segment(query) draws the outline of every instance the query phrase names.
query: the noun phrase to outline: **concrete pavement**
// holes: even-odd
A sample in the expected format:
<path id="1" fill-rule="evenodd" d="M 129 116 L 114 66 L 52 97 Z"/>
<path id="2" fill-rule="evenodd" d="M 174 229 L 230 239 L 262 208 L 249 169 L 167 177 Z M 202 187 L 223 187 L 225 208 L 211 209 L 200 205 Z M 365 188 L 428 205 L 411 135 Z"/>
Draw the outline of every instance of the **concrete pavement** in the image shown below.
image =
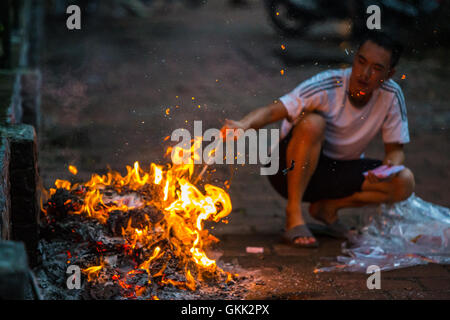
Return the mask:
<path id="1" fill-rule="evenodd" d="M 162 139 L 178 127 L 192 129 L 192 121 L 201 119 L 205 127 L 220 127 L 224 118 L 238 119 L 252 109 L 266 104 L 292 89 L 301 81 L 325 69 L 342 65 L 317 60 L 312 56 L 310 61 L 287 64 L 280 54 L 281 43 L 290 51 L 290 43 L 300 51 L 297 40 L 283 38 L 275 34 L 259 1 L 252 1 L 250 7 L 241 9 L 230 8 L 223 2 L 210 1 L 207 5 L 196 10 L 177 7 L 175 11 L 145 19 L 127 17 L 114 19 L 92 17 L 85 20 L 81 31 L 66 31 L 64 21 L 53 21 L 47 31 L 48 40 L 45 54 L 43 108 L 44 120 L 40 148 L 40 169 L 46 188 L 50 187 L 56 178 L 71 179 L 67 165 L 76 165 L 80 172 L 77 179 L 85 180 L 93 173 L 105 172 L 108 165 L 120 171 L 137 160 L 144 164 L 166 161 L 162 157 L 166 146 Z M 234 209 L 227 224 L 216 226 L 212 233 L 222 239 L 217 248 L 223 252 L 221 259 L 257 273 L 262 280 L 255 282 L 247 299 L 450 299 L 450 266 L 428 265 L 382 273 L 382 290 L 367 290 L 365 274 L 343 273 L 313 274 L 314 268 L 330 261 L 340 253 L 340 241 L 320 237 L 320 249 L 293 249 L 278 243 L 284 224 L 284 200 L 273 191 L 266 178 L 259 175 L 259 167 L 249 166 L 217 166 L 217 171 L 208 179 L 219 186 L 231 179 L 230 194 Z M 450 97 L 447 69 L 436 72 L 439 62 L 432 59 L 418 62 L 413 59 L 401 62 L 399 74 L 407 74 L 407 82 L 403 83 L 409 113 L 412 142 L 407 148 L 407 164 L 416 174 L 417 194 L 426 200 L 449 206 L 447 182 L 450 174 L 450 160 L 448 156 L 448 126 L 440 120 L 449 116 L 445 103 Z M 307 44 L 323 51 L 339 48 L 340 41 L 315 38 Z M 343 216 L 349 224 L 357 224 L 368 210 L 349 210 Z M 368 151 L 369 156 L 382 157 L 382 145 L 375 142 Z M 264 247 L 264 254 L 249 254 L 245 252 L 246 246 Z"/>

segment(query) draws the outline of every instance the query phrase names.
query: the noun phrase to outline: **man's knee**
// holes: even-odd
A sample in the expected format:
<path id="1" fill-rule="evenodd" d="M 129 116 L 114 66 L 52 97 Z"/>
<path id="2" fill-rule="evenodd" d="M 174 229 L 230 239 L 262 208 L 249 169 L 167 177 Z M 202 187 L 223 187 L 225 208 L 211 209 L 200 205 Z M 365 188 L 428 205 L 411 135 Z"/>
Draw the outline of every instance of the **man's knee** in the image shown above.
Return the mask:
<path id="1" fill-rule="evenodd" d="M 415 186 L 415 182 L 413 173 L 410 169 L 406 168 L 399 173 L 392 181 L 392 198 L 393 202 L 397 202 L 405 200 L 413 193 Z"/>
<path id="2" fill-rule="evenodd" d="M 293 129 L 293 135 L 299 134 L 303 138 L 301 139 L 309 138 L 313 140 L 323 140 L 325 131 L 326 123 L 325 119 L 320 115 L 316 113 L 309 113 L 304 116 L 300 118 L 300 119 Z"/>

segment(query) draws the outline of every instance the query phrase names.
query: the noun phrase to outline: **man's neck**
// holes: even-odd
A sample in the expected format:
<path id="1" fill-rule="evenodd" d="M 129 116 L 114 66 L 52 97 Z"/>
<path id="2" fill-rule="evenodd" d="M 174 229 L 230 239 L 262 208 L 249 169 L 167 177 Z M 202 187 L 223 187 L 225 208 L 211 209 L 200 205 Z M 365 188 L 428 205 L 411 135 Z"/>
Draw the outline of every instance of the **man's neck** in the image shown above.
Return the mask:
<path id="1" fill-rule="evenodd" d="M 351 92 L 347 92 L 349 99 L 352 105 L 358 108 L 361 108 L 365 106 L 369 101 L 372 95 L 372 93 L 368 95 L 354 94 L 349 93 Z"/>

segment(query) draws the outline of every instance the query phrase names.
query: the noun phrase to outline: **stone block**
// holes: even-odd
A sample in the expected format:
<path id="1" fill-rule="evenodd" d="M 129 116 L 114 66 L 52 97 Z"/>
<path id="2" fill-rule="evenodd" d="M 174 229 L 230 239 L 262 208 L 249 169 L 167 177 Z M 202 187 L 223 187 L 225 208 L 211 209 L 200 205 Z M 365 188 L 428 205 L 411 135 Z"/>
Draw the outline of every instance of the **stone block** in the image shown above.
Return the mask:
<path id="1" fill-rule="evenodd" d="M 10 152 L 9 147 L 9 143 L 6 138 L 2 137 L 0 141 L 0 239 L 7 240 L 11 238 L 11 221 L 10 212 L 11 214 L 10 205 L 10 193 L 9 170 Z"/>
<path id="2" fill-rule="evenodd" d="M 26 298 L 27 291 L 29 283 L 29 271 L 26 252 L 23 243 L 10 241 L 0 241 L 0 300 L 22 300 Z"/>
<path id="3" fill-rule="evenodd" d="M 24 241 L 25 245 L 31 265 L 37 264 L 37 251 L 39 216 L 40 211 L 38 186 L 39 178 L 37 164 L 36 135 L 33 127 L 25 124 L 18 124 L 0 128 L 2 135 L 9 141 L 10 151 L 9 173 L 10 187 L 10 211 L 12 235 L 12 239 L 20 241 Z"/>

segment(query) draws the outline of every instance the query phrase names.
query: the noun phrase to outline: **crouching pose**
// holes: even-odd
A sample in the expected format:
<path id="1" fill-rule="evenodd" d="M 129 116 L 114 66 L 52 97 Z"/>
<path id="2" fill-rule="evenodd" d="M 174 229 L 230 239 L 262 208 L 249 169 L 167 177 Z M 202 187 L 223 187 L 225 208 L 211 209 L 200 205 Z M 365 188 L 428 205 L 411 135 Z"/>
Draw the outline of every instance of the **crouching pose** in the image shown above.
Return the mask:
<path id="1" fill-rule="evenodd" d="M 281 127 L 281 140 L 279 144 L 280 168 L 276 175 L 269 176 L 270 182 L 278 192 L 287 198 L 285 240 L 290 244 L 301 247 L 317 247 L 318 243 L 306 225 L 301 208 L 301 201 L 310 202 L 309 210 L 312 217 L 325 223 L 331 231 L 342 231 L 338 220 L 337 211 L 342 208 L 397 202 L 407 199 L 412 193 L 414 188 L 414 177 L 412 171 L 407 168 L 385 179 L 380 179 L 372 170 L 384 164 L 390 166 L 403 164 L 405 160 L 403 145 L 409 142 L 409 137 L 406 107 L 402 91 L 398 84 L 391 79 L 395 72 L 395 68 L 401 53 L 401 47 L 386 34 L 374 31 L 366 35 L 354 57 L 352 68 L 325 71 L 303 82 L 292 91 L 268 106 L 254 110 L 239 121 L 226 120 L 223 129 L 258 129 L 276 121 L 283 120 Z M 384 160 L 369 159 L 364 158 L 364 150 L 381 129 L 385 150 Z"/>

